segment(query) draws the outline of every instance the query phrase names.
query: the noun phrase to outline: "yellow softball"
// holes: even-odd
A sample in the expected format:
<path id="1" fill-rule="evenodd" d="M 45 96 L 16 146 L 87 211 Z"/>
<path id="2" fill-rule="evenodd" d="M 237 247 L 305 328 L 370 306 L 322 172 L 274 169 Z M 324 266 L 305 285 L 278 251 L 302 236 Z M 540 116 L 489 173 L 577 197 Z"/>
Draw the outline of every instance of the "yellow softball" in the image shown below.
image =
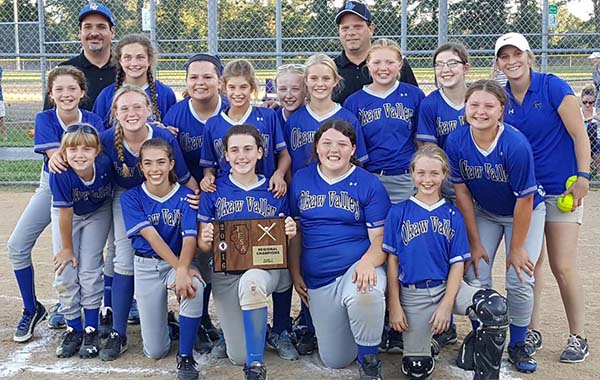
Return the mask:
<path id="1" fill-rule="evenodd" d="M 574 201 L 573 195 L 572 194 L 568 194 L 565 196 L 559 196 L 557 200 L 557 206 L 560 211 L 566 213 L 571 211 L 573 207 Z"/>

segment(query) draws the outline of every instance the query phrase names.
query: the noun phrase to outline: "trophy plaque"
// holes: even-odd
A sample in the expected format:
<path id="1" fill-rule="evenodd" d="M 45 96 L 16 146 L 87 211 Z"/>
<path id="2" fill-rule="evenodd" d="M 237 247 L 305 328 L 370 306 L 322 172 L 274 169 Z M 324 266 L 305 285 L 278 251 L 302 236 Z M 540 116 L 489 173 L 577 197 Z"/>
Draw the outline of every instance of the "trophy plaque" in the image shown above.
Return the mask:
<path id="1" fill-rule="evenodd" d="M 287 238 L 285 234 L 285 227 L 284 218 L 269 218 L 267 219 L 256 219 L 221 221 L 214 221 L 215 238 L 213 246 L 213 256 L 214 272 L 239 272 L 254 268 L 259 269 L 287 269 Z"/>

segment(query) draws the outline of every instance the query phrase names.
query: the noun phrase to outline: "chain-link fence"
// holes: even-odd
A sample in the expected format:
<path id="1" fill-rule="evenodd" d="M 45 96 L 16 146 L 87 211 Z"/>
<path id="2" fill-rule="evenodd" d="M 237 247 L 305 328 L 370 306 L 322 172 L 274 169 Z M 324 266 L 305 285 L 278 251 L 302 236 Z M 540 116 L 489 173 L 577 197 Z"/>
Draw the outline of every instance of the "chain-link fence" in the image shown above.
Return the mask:
<path id="1" fill-rule="evenodd" d="M 116 39 L 128 33 L 146 32 L 161 52 L 157 73 L 160 80 L 173 87 L 178 95 L 184 88 L 183 62 L 193 53 L 202 52 L 218 53 L 224 60 L 243 57 L 252 61 L 262 82 L 273 77 L 276 67 L 282 63 L 301 62 L 314 53 L 325 52 L 335 57 L 341 51 L 334 16 L 342 1 L 318 0 L 114 0 L 104 2 L 112 11 L 116 20 Z M 427 93 L 434 88 L 431 53 L 441 41 L 460 40 L 470 49 L 472 67 L 467 80 L 490 77 L 494 43 L 499 35 L 509 31 L 520 31 L 528 37 L 541 71 L 553 72 L 566 79 L 578 95 L 583 85 L 592 81 L 592 65 L 588 57 L 600 44 L 600 10 L 594 8 L 595 0 L 581 0 L 580 7 L 589 7 L 590 18 L 585 20 L 570 14 L 563 1 L 560 6 L 549 5 L 548 1 L 518 0 L 509 3 L 501 0 L 368 0 L 375 27 L 375 36 L 392 38 L 398 41 L 409 60 L 421 87 Z M 79 53 L 78 15 L 85 2 L 72 0 L 4 0 L 0 5 L 0 65 L 3 69 L 2 86 L 6 112 L 4 123 L 8 135 L 0 143 L 0 183 L 12 185 L 35 182 L 39 177 L 40 157 L 32 153 L 33 140 L 27 132 L 33 128 L 34 117 L 41 109 L 47 71 L 63 61 Z"/>

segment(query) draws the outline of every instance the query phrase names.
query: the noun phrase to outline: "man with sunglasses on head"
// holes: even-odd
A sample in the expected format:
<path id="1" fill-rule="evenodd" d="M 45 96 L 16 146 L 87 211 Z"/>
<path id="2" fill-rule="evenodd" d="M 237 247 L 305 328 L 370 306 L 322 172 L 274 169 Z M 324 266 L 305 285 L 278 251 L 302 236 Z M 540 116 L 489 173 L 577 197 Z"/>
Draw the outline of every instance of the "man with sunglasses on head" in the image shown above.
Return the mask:
<path id="1" fill-rule="evenodd" d="M 344 80 L 340 90 L 334 94 L 334 101 L 343 104 L 347 97 L 359 90 L 365 85 L 373 83 L 366 67 L 366 60 L 375 28 L 370 12 L 366 5 L 358 1 L 350 0 L 345 3 L 343 7 L 339 9 L 335 18 L 341 43 L 343 48 L 342 52 L 335 60 L 339 74 Z M 400 76 L 400 81 L 412 84 L 418 86 L 415 76 L 408 62 L 404 58 Z"/>

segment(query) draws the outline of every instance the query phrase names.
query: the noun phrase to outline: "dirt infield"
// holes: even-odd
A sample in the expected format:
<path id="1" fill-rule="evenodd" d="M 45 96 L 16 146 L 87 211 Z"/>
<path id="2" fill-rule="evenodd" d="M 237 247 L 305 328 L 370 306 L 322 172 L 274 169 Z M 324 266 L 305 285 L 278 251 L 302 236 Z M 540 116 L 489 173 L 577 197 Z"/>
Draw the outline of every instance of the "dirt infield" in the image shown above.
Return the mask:
<path id="1" fill-rule="evenodd" d="M 0 379 L 105 379 L 176 379 L 175 354 L 177 350 L 175 345 L 168 357 L 158 361 L 145 358 L 142 353 L 139 326 L 129 328 L 129 349 L 119 360 L 107 364 L 97 359 L 85 360 L 77 358 L 57 359 L 54 353 L 63 331 L 49 330 L 45 323 L 40 324 L 31 342 L 24 344 L 13 343 L 12 336 L 21 312 L 22 305 L 17 287 L 6 252 L 6 242 L 21 212 L 27 203 L 30 193 L 18 193 L 0 192 L 0 207 L 3 216 L 0 222 L 0 303 L 2 307 L 0 314 Z M 587 333 L 592 353 L 585 363 L 574 365 L 560 364 L 558 358 L 568 335 L 565 316 L 556 285 L 548 269 L 545 276 L 548 285 L 543 295 L 542 328 L 544 335 L 544 348 L 536 355 L 539 369 L 534 375 L 524 375 L 513 371 L 508 363 L 504 361 L 501 378 L 507 380 L 530 379 L 551 380 L 565 379 L 590 380 L 600 378 L 600 364 L 595 362 L 600 334 L 597 324 L 600 320 L 600 290 L 593 285 L 600 284 L 600 261 L 599 257 L 600 227 L 596 224 L 600 217 L 600 192 L 594 191 L 586 198 L 584 224 L 578 245 L 579 253 L 578 268 L 582 275 L 586 295 Z M 292 362 L 282 360 L 272 353 L 267 353 L 265 359 L 270 379 L 301 380 L 335 379 L 356 379 L 358 375 L 357 367 L 353 365 L 343 370 L 331 370 L 324 367 L 317 354 Z M 39 299 L 48 307 L 56 302 L 56 296 L 52 287 L 51 250 L 50 233 L 46 230 L 33 252 L 36 274 L 36 288 Z M 196 355 L 205 379 L 243 379 L 241 368 L 231 365 L 228 360 L 214 360 L 205 355 Z M 459 345 L 443 349 L 441 357 L 436 361 L 437 369 L 432 379 L 472 379 L 472 374 L 459 369 L 452 363 Z M 385 380 L 403 379 L 399 369 L 401 359 L 399 355 L 386 354 L 382 356 Z M 502 278 L 503 260 L 499 254 L 499 261 L 496 265 L 496 288 L 501 289 L 504 282 Z M 459 337 L 465 337 L 468 327 L 467 318 L 457 317 L 459 328 Z M 297 297 L 294 301 L 294 315 L 299 308 Z"/>

